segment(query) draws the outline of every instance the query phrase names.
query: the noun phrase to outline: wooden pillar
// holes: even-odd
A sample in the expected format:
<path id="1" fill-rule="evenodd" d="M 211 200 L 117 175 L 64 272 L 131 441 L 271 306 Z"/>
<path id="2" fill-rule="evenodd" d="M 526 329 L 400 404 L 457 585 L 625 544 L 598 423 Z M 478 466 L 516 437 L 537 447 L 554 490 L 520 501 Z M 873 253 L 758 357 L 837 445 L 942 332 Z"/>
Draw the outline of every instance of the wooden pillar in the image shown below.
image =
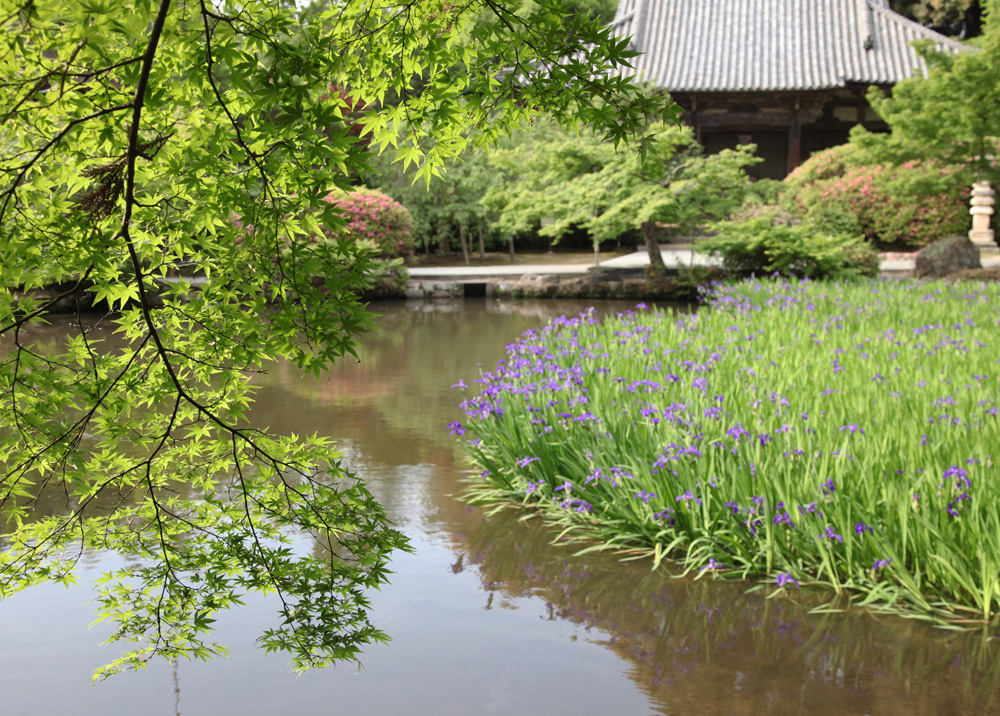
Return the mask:
<path id="1" fill-rule="evenodd" d="M 702 139 L 701 122 L 699 121 L 698 108 L 698 101 L 696 97 L 692 99 L 691 118 L 695 136 L 695 141 L 702 145 Z"/>
<path id="2" fill-rule="evenodd" d="M 801 124 L 800 105 L 798 99 L 796 99 L 792 112 L 790 121 L 788 137 L 788 173 L 790 173 L 799 166 L 801 154 Z"/>

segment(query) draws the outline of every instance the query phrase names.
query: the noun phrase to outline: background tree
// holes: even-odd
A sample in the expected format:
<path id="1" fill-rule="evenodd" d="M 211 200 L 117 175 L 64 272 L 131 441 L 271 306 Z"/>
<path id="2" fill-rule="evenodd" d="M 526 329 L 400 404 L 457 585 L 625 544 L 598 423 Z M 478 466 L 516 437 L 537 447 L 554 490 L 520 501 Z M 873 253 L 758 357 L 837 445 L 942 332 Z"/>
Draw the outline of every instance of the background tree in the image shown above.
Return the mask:
<path id="1" fill-rule="evenodd" d="M 489 165 L 485 148 L 472 146 L 466 149 L 442 176 L 434 176 L 427 182 L 417 181 L 417 168 L 412 166 L 405 170 L 388 155 L 373 158 L 364 177 L 366 184 L 381 189 L 408 208 L 413 218 L 416 244 L 426 252 L 449 253 L 456 235 L 466 255 L 474 242 L 481 254 L 485 251 L 485 246 L 495 241 L 495 232 L 492 225 L 493 213 L 481 201 L 487 190 L 499 180 L 496 171 Z"/>
<path id="2" fill-rule="evenodd" d="M 588 14 L 600 22 L 606 24 L 612 21 L 616 12 L 618 4 L 617 0 L 576 0 L 572 3 L 572 7 L 576 12 Z"/>
<path id="3" fill-rule="evenodd" d="M 891 127 L 888 135 L 875 135 L 856 128 L 850 140 L 893 161 L 930 158 L 941 160 L 946 164 L 968 167 L 971 179 L 985 179 L 995 183 L 1000 177 L 996 159 L 1000 142 L 1000 0 L 987 0 L 984 33 L 980 40 L 980 49 L 954 55 L 936 51 L 927 43 L 918 48 L 930 67 L 927 76 L 908 79 L 896 85 L 889 98 L 874 89 L 869 91 L 869 102 Z"/>
<path id="4" fill-rule="evenodd" d="M 287 3 L 135 0 L 126 9 L 111 0 L 0 0 L 0 384 L 0 513 L 5 548 L 0 553 L 0 598 L 43 581 L 68 582 L 84 549 L 106 549 L 135 558 L 103 580 L 98 616 L 115 621 L 114 638 L 135 646 L 97 675 L 141 666 L 153 656 L 207 658 L 226 649 L 207 640 L 215 613 L 239 604 L 247 592 L 273 593 L 280 599 L 278 623 L 259 638 L 264 649 L 287 651 L 297 669 L 355 657 L 362 645 L 386 637 L 369 622 L 364 589 L 385 583 L 390 552 L 407 544 L 363 485 L 343 468 L 336 448 L 323 436 L 276 436 L 246 424 L 254 376 L 281 357 L 313 375 L 352 350 L 352 338 L 369 323 L 356 295 L 365 286 L 370 257 L 335 231 L 343 221 L 323 198 L 361 170 L 366 154 L 350 127 L 360 122 L 373 148 L 391 147 L 425 179 L 471 143 L 487 144 L 543 109 L 569 124 L 588 123 L 620 142 L 648 115 L 670 110 L 668 101 L 644 98 L 629 82 L 604 71 L 629 57 L 625 45 L 557 0 L 540 0 L 520 15 L 504 2 L 345 0 L 300 17 Z M 31 342 L 32 329 L 52 306 L 82 293 L 112 311 L 124 348 L 105 346 L 80 315 L 65 350 L 45 351 Z M 187 280 L 165 281 L 193 262 L 209 280 L 196 292 Z M 292 534 L 312 535 L 320 549 L 297 553 L 291 545 Z M 48 499 L 60 506 L 48 515 L 36 508 Z M 326 228 L 329 240 L 313 241 Z"/>
<path id="5" fill-rule="evenodd" d="M 982 0 L 891 0 L 890 7 L 895 11 L 905 16 L 944 34 L 968 39 L 980 36 L 982 29 Z"/>
<path id="6" fill-rule="evenodd" d="M 540 235 L 558 238 L 580 227 L 591 233 L 596 253 L 600 243 L 636 230 L 641 232 L 652 266 L 664 267 L 658 240 L 658 225 L 667 224 L 673 231 L 684 232 L 709 220 L 722 218 L 740 204 L 750 183 L 742 168 L 758 161 L 747 147 L 705 156 L 689 127 L 660 124 L 652 126 L 645 136 L 650 148 L 644 156 L 616 150 L 614 146 L 589 133 L 567 134 L 551 124 L 535 129 L 527 142 L 491 152 L 491 162 L 506 175 L 504 184 L 490 189 L 483 201 L 499 210 L 498 227 L 512 235 L 537 230 Z"/>

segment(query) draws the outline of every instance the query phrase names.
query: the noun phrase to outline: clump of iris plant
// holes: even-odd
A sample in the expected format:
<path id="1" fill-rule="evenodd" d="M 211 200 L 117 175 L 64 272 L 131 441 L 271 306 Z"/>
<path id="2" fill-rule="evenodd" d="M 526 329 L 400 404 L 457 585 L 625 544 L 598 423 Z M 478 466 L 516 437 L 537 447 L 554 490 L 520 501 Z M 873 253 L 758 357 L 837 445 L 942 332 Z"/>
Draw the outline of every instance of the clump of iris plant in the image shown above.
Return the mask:
<path id="1" fill-rule="evenodd" d="M 472 500 L 515 501 L 545 514 L 553 523 L 616 549 L 647 550 L 657 565 L 664 558 L 692 572 L 761 580 L 776 587 L 826 585 L 841 593 L 869 595 L 885 607 L 942 620 L 969 618 L 970 609 L 988 624 L 1000 611 L 1000 510 L 996 509 L 1000 480 L 996 454 L 1000 445 L 1000 289 L 997 284 L 893 282 L 838 284 L 785 280 L 756 280 L 712 287 L 700 312 L 676 315 L 639 308 L 599 319 L 594 310 L 559 319 L 509 345 L 505 359 L 476 379 L 463 404 L 467 419 L 447 427 L 464 442 L 481 478 L 469 490 Z"/>

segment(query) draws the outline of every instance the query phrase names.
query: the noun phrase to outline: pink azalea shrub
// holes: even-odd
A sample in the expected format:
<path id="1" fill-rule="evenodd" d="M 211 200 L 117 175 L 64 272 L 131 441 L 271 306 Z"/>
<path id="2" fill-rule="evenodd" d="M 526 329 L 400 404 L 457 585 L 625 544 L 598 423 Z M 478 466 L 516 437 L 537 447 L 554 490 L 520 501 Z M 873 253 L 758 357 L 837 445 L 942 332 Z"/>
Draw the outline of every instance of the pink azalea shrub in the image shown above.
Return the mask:
<path id="1" fill-rule="evenodd" d="M 348 192 L 333 192 L 324 199 L 338 206 L 347 225 L 340 232 L 345 232 L 348 239 L 360 244 L 370 244 L 378 256 L 385 258 L 404 257 L 412 254 L 414 249 L 413 224 L 409 211 L 402 205 L 387 195 L 377 190 L 360 187 Z M 328 236 L 332 232 L 324 231 Z"/>
<path id="2" fill-rule="evenodd" d="M 876 163 L 865 164 L 863 154 L 850 144 L 815 154 L 785 179 L 786 183 L 801 209 L 807 213 L 820 208 L 841 210 L 854 216 L 868 240 L 880 247 L 906 249 L 919 248 L 939 238 L 967 232 L 970 224 L 968 205 L 970 191 L 968 179 L 958 168 L 945 166 L 929 161 L 912 161 L 899 165 Z"/>

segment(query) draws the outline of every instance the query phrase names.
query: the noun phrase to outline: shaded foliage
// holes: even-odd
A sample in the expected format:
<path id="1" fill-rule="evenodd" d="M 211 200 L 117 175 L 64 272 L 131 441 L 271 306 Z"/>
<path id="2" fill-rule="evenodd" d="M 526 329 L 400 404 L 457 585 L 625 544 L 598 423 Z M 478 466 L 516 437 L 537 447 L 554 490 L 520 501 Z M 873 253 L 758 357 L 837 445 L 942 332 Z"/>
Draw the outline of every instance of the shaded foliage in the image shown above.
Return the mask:
<path id="1" fill-rule="evenodd" d="M 978 37 L 982 31 L 983 2 L 979 0 L 890 0 L 890 6 L 894 11 L 944 34 L 964 38 Z"/>

